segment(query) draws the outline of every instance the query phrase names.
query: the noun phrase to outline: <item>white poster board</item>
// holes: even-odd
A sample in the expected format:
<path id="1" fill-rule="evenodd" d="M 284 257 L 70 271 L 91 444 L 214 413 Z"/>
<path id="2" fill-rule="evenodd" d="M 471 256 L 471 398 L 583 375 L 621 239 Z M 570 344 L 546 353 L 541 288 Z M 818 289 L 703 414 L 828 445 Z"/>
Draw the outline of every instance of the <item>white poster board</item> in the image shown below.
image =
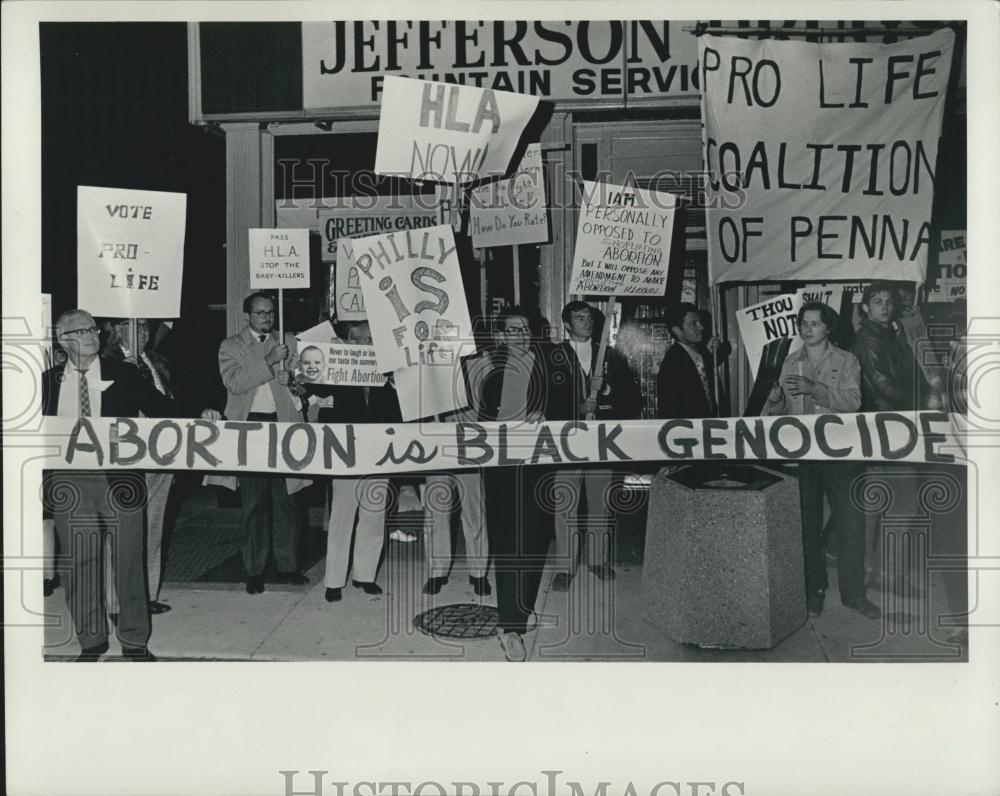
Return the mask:
<path id="1" fill-rule="evenodd" d="M 928 291 L 927 301 L 943 302 L 967 299 L 967 238 L 965 230 L 945 230 L 940 233 L 939 263 L 940 274 L 932 289 Z"/>
<path id="2" fill-rule="evenodd" d="M 433 365 L 421 365 L 400 369 L 393 372 L 403 420 L 408 421 L 445 414 L 466 408 L 470 404 L 461 370 L 461 359 L 457 358 L 452 362 Z"/>
<path id="3" fill-rule="evenodd" d="M 309 229 L 248 229 L 249 240 L 250 288 L 255 289 L 285 289 L 306 288 L 310 287 L 309 248 Z"/>
<path id="4" fill-rule="evenodd" d="M 186 194 L 139 190 L 77 186 L 77 265 L 78 305 L 96 316 L 124 318 L 177 318 L 180 314 L 186 211 Z"/>
<path id="5" fill-rule="evenodd" d="M 359 275 L 379 366 L 382 371 L 396 370 L 422 363 L 433 364 L 458 360 L 460 340 L 472 339 L 472 326 L 466 302 L 463 282 L 451 225 L 441 225 L 427 229 L 394 233 L 342 241 L 342 245 L 351 247 Z"/>
<path id="6" fill-rule="evenodd" d="M 474 247 L 487 247 L 547 242 L 549 236 L 541 145 L 535 142 L 529 145 L 515 173 L 508 179 L 495 181 L 476 188 L 471 192 L 469 221 Z"/>
<path id="7" fill-rule="evenodd" d="M 303 341 L 298 350 L 299 366 L 297 380 L 305 384 L 339 385 L 344 386 L 382 386 L 385 382 L 386 376 L 378 369 L 373 346 L 354 344 L 340 341 L 327 343 Z"/>
<path id="8" fill-rule="evenodd" d="M 569 293 L 581 295 L 624 296 L 663 296 L 665 289 L 670 256 L 671 239 L 677 200 L 673 194 L 630 187 L 583 181 L 583 194 L 580 208 Z"/>
<path id="9" fill-rule="evenodd" d="M 374 171 L 378 174 L 447 183 L 464 184 L 486 177 L 498 177 L 506 174 L 524 129 L 537 108 L 538 97 L 470 86 L 386 76 L 381 103 L 376 159 Z"/>

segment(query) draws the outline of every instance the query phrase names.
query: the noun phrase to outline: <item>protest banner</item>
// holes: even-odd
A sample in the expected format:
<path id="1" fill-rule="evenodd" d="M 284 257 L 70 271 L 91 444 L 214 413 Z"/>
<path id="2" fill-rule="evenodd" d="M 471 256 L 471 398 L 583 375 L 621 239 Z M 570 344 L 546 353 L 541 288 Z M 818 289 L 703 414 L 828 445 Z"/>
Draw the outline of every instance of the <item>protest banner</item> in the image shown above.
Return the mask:
<path id="1" fill-rule="evenodd" d="M 338 342 L 304 342 L 298 349 L 299 366 L 298 381 L 303 384 L 353 386 L 382 386 L 387 378 L 378 368 L 373 346 Z"/>
<path id="2" fill-rule="evenodd" d="M 504 91 L 390 76 L 386 76 L 382 96 L 374 173 L 462 185 L 486 177 L 498 177 L 507 173 L 517 146 L 527 124 L 537 108 L 539 98 Z"/>
<path id="3" fill-rule="evenodd" d="M 460 340 L 472 339 L 472 329 L 451 225 L 440 225 L 428 229 L 373 236 L 351 240 L 350 244 L 358 271 L 380 370 L 386 372 L 415 365 L 455 362 L 458 358 Z"/>
<path id="4" fill-rule="evenodd" d="M 121 318 L 177 318 L 180 314 L 186 210 L 186 194 L 139 190 L 77 186 L 77 305 L 96 315 Z"/>
<path id="5" fill-rule="evenodd" d="M 508 179 L 496 181 L 473 189 L 470 202 L 470 226 L 474 247 L 488 247 L 547 242 L 549 234 L 543 169 L 540 144 L 529 144 L 516 172 Z"/>
<path id="6" fill-rule="evenodd" d="M 892 44 L 828 43 L 708 36 L 699 38 L 709 260 L 711 282 L 787 279 L 885 279 L 924 282 L 926 272 L 937 153 L 955 34 L 944 28 L 932 34 Z"/>
<path id="7" fill-rule="evenodd" d="M 309 257 L 309 229 L 248 229 L 249 239 L 250 287 L 255 290 L 264 289 L 308 288 L 310 280 Z"/>
<path id="8" fill-rule="evenodd" d="M 797 350 L 804 344 L 798 335 L 797 316 L 803 304 L 814 301 L 824 303 L 839 311 L 844 287 L 836 285 L 805 287 L 793 294 L 787 294 L 771 297 L 757 304 L 736 311 L 739 332 L 744 345 L 753 379 L 757 378 L 757 371 L 762 351 L 768 343 L 781 338 L 790 338 L 791 342 L 788 354 Z"/>
<path id="9" fill-rule="evenodd" d="M 644 462 L 681 463 L 692 461 L 852 461 L 932 463 L 964 463 L 962 416 L 928 411 L 904 413 L 888 412 L 867 414 L 583 422 L 435 423 L 431 434 L 424 424 L 335 424 L 94 417 L 45 417 L 40 444 L 48 453 L 41 466 L 56 469 L 93 469 L 188 470 L 217 473 L 251 472 L 311 476 L 405 473 L 472 467 Z"/>
<path id="10" fill-rule="evenodd" d="M 940 270 L 937 280 L 928 292 L 927 300 L 933 302 L 945 302 L 966 299 L 967 277 L 967 247 L 965 230 L 949 230 L 940 232 L 940 246 L 938 260 Z"/>
<path id="11" fill-rule="evenodd" d="M 583 181 L 583 194 L 575 245 L 571 278 L 568 290 L 570 294 L 605 296 L 662 296 L 665 290 L 670 253 L 672 231 L 677 199 L 672 194 L 623 186 Z"/>
<path id="12" fill-rule="evenodd" d="M 337 260 L 335 267 L 335 276 L 333 284 L 333 292 L 335 297 L 336 317 L 341 320 L 363 320 L 367 318 L 359 274 L 348 239 L 344 239 L 339 248 L 341 253 Z"/>
<path id="13" fill-rule="evenodd" d="M 337 261 L 338 241 L 343 238 L 351 238 L 404 230 L 425 228 L 439 224 L 438 198 L 433 194 L 415 194 L 417 195 L 326 197 L 311 199 L 286 199 L 276 201 L 276 226 L 280 228 L 308 228 L 321 236 L 321 255 L 323 263 L 333 263 Z"/>

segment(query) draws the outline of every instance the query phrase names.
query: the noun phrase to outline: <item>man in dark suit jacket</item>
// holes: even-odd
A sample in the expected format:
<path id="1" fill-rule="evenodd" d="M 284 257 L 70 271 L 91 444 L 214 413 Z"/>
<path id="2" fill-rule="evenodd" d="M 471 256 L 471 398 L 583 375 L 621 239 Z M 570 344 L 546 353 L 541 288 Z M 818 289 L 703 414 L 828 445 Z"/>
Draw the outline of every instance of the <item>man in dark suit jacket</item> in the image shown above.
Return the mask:
<path id="1" fill-rule="evenodd" d="M 716 399 L 714 370 L 716 363 L 714 353 L 718 348 L 718 341 L 713 339 L 707 346 L 703 342 L 705 332 L 700 312 L 694 304 L 685 302 L 678 305 L 668 316 L 668 324 L 675 341 L 668 349 L 661 364 L 657 378 L 657 417 L 662 418 L 705 418 L 718 416 L 718 404 Z"/>
<path id="2" fill-rule="evenodd" d="M 634 419 L 640 415 L 641 395 L 626 357 L 611 347 L 606 348 L 604 366 L 599 374 L 593 370 L 598 357 L 599 341 L 594 339 L 595 311 L 583 301 L 571 301 L 563 308 L 562 319 L 569 339 L 555 346 L 549 355 L 545 415 L 547 419 L 563 420 L 608 419 Z M 557 474 L 557 489 L 573 496 L 570 504 L 556 515 L 555 531 L 557 548 L 556 571 L 553 589 L 566 591 L 576 571 L 581 547 L 586 548 L 589 569 L 601 580 L 613 579 L 616 575 L 611 563 L 610 511 L 607 504 L 613 477 L 611 469 L 564 469 Z M 589 520 L 580 510 L 580 500 L 585 492 L 586 498 Z M 579 526 L 581 543 L 578 548 L 572 526 Z M 596 387 L 597 399 L 589 397 Z M 582 545 L 584 534 L 588 544 Z"/>
<path id="3" fill-rule="evenodd" d="M 111 535 L 116 562 L 115 579 L 120 610 L 117 631 L 124 657 L 131 660 L 154 660 L 147 647 L 151 629 L 147 590 L 144 542 L 145 481 L 141 473 L 125 471 L 58 471 L 50 477 L 56 531 L 62 552 L 72 560 L 65 581 L 66 597 L 82 650 L 79 661 L 97 661 L 108 649 L 107 619 L 101 586 L 103 534 Z M 62 313 L 56 324 L 57 339 L 66 354 L 66 361 L 43 374 L 42 405 L 44 415 L 68 417 L 137 417 L 140 412 L 149 417 L 181 416 L 175 403 L 160 393 L 131 364 L 99 356 L 100 343 L 97 325 L 89 313 L 76 309 Z M 214 420 L 222 416 L 209 409 L 202 416 Z"/>

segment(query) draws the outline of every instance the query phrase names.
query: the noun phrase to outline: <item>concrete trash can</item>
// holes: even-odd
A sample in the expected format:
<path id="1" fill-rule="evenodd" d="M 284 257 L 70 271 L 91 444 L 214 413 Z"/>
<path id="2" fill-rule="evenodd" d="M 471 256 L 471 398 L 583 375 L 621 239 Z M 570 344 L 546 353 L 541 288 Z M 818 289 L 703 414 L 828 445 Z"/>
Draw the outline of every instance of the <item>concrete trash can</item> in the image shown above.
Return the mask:
<path id="1" fill-rule="evenodd" d="M 807 616 L 798 480 L 774 471 L 750 465 L 702 463 L 662 468 L 651 482 L 642 579 L 643 617 L 666 632 L 673 640 L 705 647 L 772 648 L 804 624 Z"/>

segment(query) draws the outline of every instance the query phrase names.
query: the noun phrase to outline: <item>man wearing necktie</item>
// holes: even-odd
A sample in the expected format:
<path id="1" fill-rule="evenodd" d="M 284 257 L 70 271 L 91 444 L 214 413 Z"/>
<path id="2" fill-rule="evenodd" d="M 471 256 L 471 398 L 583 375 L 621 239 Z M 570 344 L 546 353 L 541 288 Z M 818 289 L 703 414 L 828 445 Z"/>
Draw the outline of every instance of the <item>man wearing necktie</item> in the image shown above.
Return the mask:
<path id="1" fill-rule="evenodd" d="M 147 647 L 151 629 L 147 590 L 144 541 L 145 480 L 140 472 L 120 471 L 59 471 L 52 473 L 48 495 L 52 504 L 56 532 L 63 555 L 71 560 L 64 580 L 67 600 L 82 650 L 79 661 L 96 661 L 109 649 L 107 620 L 102 591 L 104 537 L 110 536 L 115 560 L 114 575 L 119 607 L 117 634 L 125 659 L 141 661 L 154 660 Z M 61 314 L 56 325 L 57 339 L 67 359 L 43 374 L 42 414 L 66 417 L 138 417 L 140 412 L 149 417 L 183 417 L 179 406 L 143 379 L 135 365 L 99 356 L 100 342 L 98 328 L 91 314 L 77 308 Z M 221 416 L 215 410 L 206 410 L 201 416 L 214 421 Z"/>
<path id="2" fill-rule="evenodd" d="M 261 293 L 253 293 L 244 300 L 243 308 L 248 323 L 239 333 L 223 341 L 219 350 L 220 375 L 228 393 L 225 415 L 229 420 L 267 422 L 301 422 L 298 399 L 290 392 L 290 371 L 294 366 L 295 337 L 288 333 L 282 343 L 274 333 L 275 307 L 271 298 Z M 289 574 L 288 581 L 295 584 L 308 583 L 307 578 L 299 571 L 298 550 L 300 527 L 298 514 L 286 478 L 256 473 L 244 473 L 239 476 L 244 537 L 243 561 L 247 574 L 246 593 L 254 594 L 264 592 L 264 571 L 272 544 L 277 571 Z"/>

